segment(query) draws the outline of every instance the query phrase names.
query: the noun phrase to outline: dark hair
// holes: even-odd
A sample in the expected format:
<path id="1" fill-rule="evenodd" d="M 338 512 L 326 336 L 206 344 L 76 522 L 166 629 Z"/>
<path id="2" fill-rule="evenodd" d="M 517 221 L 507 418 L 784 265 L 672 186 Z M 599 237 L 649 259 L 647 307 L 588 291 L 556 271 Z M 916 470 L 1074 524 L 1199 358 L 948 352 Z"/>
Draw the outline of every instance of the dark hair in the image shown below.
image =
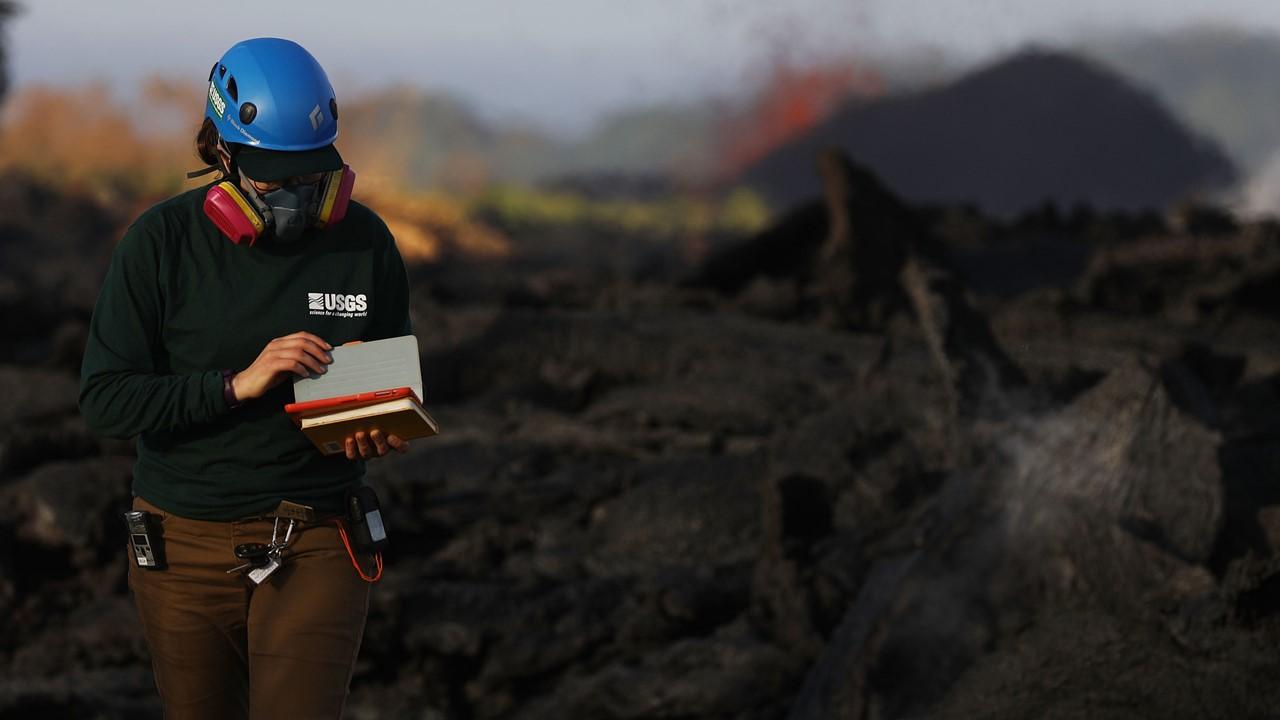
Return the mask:
<path id="1" fill-rule="evenodd" d="M 217 152 L 217 146 L 219 138 L 219 133 L 214 123 L 209 117 L 205 117 L 195 139 L 196 152 L 199 158 L 208 165 L 222 168 L 221 160 Z"/>

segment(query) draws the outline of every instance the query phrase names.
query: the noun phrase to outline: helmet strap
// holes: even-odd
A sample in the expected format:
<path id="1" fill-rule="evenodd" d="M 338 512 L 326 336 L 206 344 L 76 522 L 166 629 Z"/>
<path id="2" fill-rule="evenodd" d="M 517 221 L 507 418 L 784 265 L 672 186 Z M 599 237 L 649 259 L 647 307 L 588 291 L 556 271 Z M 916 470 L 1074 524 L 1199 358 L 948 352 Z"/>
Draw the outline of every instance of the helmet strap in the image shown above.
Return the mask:
<path id="1" fill-rule="evenodd" d="M 210 174 L 216 172 L 222 172 L 222 179 L 237 178 L 238 174 L 234 162 L 234 155 L 231 150 L 221 137 L 218 137 L 217 146 L 226 153 L 231 159 L 229 162 L 229 167 L 224 167 L 220 164 L 214 165 L 210 165 L 202 169 L 185 173 L 188 179 L 192 179 Z"/>

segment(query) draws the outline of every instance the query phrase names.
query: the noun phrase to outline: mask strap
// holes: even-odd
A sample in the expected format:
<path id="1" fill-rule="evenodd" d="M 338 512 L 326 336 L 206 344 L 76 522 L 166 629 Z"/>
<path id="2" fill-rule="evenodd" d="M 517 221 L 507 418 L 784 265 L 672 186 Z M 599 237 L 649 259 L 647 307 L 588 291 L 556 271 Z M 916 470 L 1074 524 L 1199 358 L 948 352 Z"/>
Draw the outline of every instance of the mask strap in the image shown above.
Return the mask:
<path id="1" fill-rule="evenodd" d="M 251 184 L 248 190 L 241 188 L 241 194 L 246 197 L 259 214 L 263 221 L 266 229 L 264 232 L 268 231 L 274 227 L 274 214 L 270 206 Z"/>
<path id="2" fill-rule="evenodd" d="M 229 176 L 238 178 L 238 168 L 236 164 L 236 153 L 229 146 L 221 136 L 218 137 L 218 145 L 227 155 L 229 159 L 228 164 Z"/>
<path id="3" fill-rule="evenodd" d="M 209 166 L 203 169 L 186 173 L 186 177 L 189 179 L 200 177 L 221 170 L 221 168 L 217 166 Z"/>

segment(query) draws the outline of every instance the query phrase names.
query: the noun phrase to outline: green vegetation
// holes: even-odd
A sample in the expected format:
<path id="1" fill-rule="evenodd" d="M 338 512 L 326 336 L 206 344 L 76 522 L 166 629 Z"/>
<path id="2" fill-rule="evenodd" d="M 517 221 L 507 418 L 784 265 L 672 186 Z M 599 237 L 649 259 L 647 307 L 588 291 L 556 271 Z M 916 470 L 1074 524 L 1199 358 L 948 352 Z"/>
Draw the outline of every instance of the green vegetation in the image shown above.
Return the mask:
<path id="1" fill-rule="evenodd" d="M 768 221 L 768 210 L 762 199 L 750 190 L 739 188 L 718 199 L 680 196 L 651 201 L 627 200 L 594 200 L 576 193 L 545 191 L 514 186 L 502 186 L 482 193 L 469 203 L 468 215 L 491 219 L 500 226 L 511 230 L 532 229 L 553 226 L 584 226 L 666 238 L 721 232 L 744 234 L 759 231 Z"/>

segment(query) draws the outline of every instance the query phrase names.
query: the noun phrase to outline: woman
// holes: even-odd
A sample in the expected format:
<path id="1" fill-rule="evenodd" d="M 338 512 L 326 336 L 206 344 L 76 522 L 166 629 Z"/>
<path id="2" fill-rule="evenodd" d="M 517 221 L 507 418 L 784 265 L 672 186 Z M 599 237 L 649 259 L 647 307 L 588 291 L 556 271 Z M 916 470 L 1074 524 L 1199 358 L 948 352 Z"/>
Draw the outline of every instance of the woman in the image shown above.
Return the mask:
<path id="1" fill-rule="evenodd" d="M 337 520 L 364 473 L 364 460 L 407 449 L 407 442 L 376 430 L 346 439 L 345 456 L 320 454 L 281 409 L 292 400 L 289 378 L 325 373 L 333 346 L 409 334 L 407 274 L 392 237 L 375 213 L 346 199 L 353 177 L 334 147 L 339 109 L 325 72 L 304 48 L 288 40 L 261 38 L 238 43 L 210 71 L 205 120 L 196 140 L 199 156 L 222 175 L 219 182 L 176 196 L 149 209 L 127 230 L 114 255 L 93 315 L 82 370 L 80 405 L 88 425 L 106 436 L 138 436 L 133 509 L 151 514 L 154 544 L 168 563 L 162 570 L 130 564 L 129 581 L 151 652 L 157 684 L 167 718 L 339 718 L 366 620 L 372 557 L 351 551 Z M 365 295 L 362 312 L 313 312 L 315 294 Z"/>

